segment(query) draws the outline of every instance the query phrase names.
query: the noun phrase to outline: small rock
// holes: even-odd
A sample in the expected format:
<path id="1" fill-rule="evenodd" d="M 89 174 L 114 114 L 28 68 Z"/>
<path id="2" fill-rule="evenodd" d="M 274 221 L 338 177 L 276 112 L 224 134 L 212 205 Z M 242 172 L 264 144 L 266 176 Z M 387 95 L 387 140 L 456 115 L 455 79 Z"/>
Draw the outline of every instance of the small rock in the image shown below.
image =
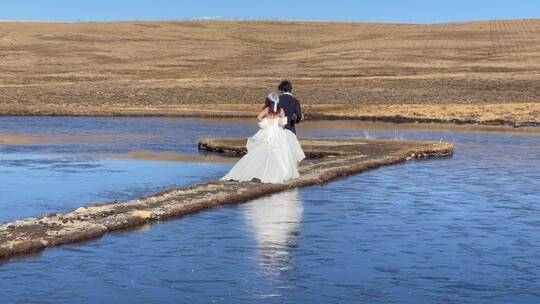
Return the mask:
<path id="1" fill-rule="evenodd" d="M 143 219 L 147 219 L 151 218 L 152 214 L 152 212 L 150 211 L 135 211 L 131 213 L 132 216 L 139 217 Z"/>
<path id="2" fill-rule="evenodd" d="M 107 210 L 111 208 L 107 206 L 91 206 L 93 207 L 89 207 L 88 210 L 89 212 L 94 213 L 102 212 Z"/>
<path id="3" fill-rule="evenodd" d="M 89 210 L 83 207 L 81 207 L 77 209 L 73 212 L 79 214 L 83 213 L 87 213 L 88 211 Z"/>

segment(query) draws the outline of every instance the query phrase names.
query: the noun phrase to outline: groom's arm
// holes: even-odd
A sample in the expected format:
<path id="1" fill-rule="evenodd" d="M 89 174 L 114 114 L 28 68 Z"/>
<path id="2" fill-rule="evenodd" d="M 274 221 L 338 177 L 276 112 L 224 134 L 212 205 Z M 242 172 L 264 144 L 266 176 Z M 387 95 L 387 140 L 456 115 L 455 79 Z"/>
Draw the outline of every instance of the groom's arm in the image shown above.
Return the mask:
<path id="1" fill-rule="evenodd" d="M 294 112 L 296 115 L 296 123 L 299 123 L 302 119 L 302 115 L 300 103 L 299 101 L 296 101 L 295 107 L 295 111 Z"/>

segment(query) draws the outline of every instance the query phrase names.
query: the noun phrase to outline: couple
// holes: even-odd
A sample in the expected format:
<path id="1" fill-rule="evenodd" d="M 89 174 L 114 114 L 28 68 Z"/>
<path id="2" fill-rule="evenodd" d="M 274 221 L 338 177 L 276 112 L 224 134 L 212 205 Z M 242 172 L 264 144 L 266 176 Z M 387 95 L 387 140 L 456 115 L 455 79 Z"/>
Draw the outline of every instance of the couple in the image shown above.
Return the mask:
<path id="1" fill-rule="evenodd" d="M 280 97 L 275 93 L 270 93 L 267 98 L 264 109 L 258 115 L 260 130 L 252 137 L 247 140 L 247 148 L 248 152 L 231 170 L 222 180 L 250 181 L 256 179 L 264 183 L 282 183 L 299 177 L 298 164 L 306 157 L 296 137 L 295 124 L 301 121 L 302 116 L 299 102 L 292 95 L 292 84 L 288 81 L 283 81 L 277 88 L 283 93 Z"/>

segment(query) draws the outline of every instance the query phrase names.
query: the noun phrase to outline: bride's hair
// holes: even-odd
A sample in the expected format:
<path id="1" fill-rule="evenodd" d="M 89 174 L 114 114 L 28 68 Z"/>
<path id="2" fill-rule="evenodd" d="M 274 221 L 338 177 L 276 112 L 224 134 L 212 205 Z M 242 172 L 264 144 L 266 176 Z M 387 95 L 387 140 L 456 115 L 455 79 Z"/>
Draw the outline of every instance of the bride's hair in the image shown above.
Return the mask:
<path id="1" fill-rule="evenodd" d="M 268 94 L 267 98 L 266 99 L 266 104 L 268 108 L 268 113 L 271 115 L 277 115 L 280 113 L 281 107 L 279 107 L 279 98 L 278 94 L 271 92 L 273 93 Z"/>

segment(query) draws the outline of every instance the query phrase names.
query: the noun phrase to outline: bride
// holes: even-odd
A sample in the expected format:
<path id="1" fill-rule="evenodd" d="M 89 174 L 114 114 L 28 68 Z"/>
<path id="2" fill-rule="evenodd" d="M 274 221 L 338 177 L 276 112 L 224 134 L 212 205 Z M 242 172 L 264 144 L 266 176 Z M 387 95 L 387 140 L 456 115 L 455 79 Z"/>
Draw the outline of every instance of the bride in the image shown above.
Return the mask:
<path id="1" fill-rule="evenodd" d="M 300 146 L 295 134 L 288 130 L 283 128 L 287 123 L 287 118 L 284 113 L 283 109 L 278 106 L 279 102 L 279 96 L 275 93 L 270 93 L 267 98 L 267 105 L 258 116 L 260 130 L 252 137 L 247 140 L 247 149 L 248 153 L 241 159 L 238 162 L 222 180 L 250 181 L 254 179 L 257 179 L 264 183 L 282 183 L 290 180 L 299 177 L 298 165 L 305 157 L 304 153 Z"/>

